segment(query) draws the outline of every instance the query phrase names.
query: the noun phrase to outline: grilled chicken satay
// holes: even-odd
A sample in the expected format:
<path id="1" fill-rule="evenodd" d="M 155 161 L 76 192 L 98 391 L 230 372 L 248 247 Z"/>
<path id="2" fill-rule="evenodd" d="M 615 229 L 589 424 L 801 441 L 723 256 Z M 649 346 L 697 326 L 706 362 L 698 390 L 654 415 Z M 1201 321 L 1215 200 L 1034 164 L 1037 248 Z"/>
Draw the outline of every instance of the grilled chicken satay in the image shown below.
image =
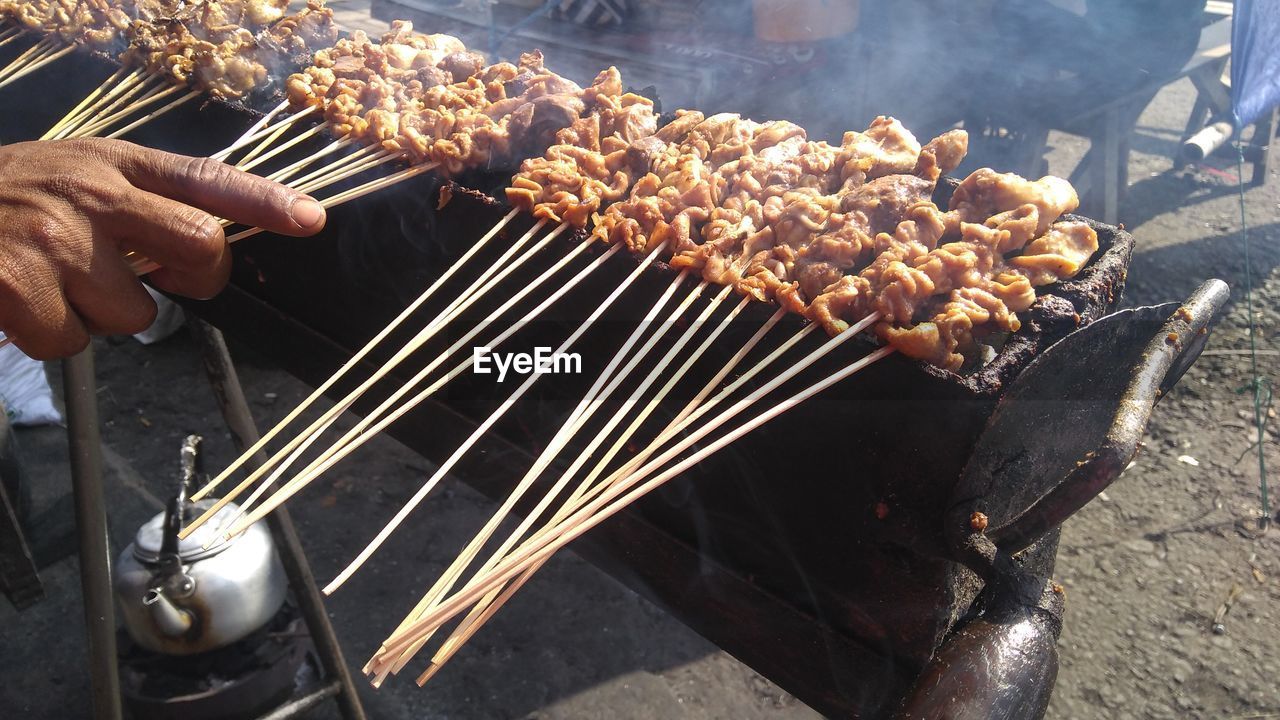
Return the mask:
<path id="1" fill-rule="evenodd" d="M 994 269 L 990 277 L 974 285 L 955 288 L 949 294 L 946 303 L 926 320 L 910 327 L 898 327 L 885 323 L 877 327 L 878 334 L 905 354 L 953 371 L 961 368 L 968 357 L 976 353 L 979 336 L 998 331 L 1016 332 L 1019 324 L 1015 313 L 1029 308 L 1035 299 L 1034 288 L 1072 277 L 1078 273 L 1098 249 L 1097 233 L 1084 222 L 1065 221 L 1051 225 L 1045 235 L 1027 244 L 1023 253 Z"/>
<path id="2" fill-rule="evenodd" d="M 1017 331 L 1020 325 L 1016 313 L 1029 309 L 1036 297 L 1034 288 L 1076 274 L 1098 248 L 1096 234 L 1084 223 L 1054 222 L 1078 203 L 1067 182 L 1048 177 L 1035 182 L 982 169 L 965 179 L 953 200 L 953 210 L 943 215 L 930 205 L 915 206 L 915 219 L 903 224 L 875 261 L 856 276 L 847 276 L 827 290 L 814 304 L 810 315 L 834 333 L 872 311 L 879 311 L 884 319 L 876 328 L 880 336 L 907 354 L 948 369 L 959 369 L 976 347 L 975 332 Z M 958 232 L 960 238 L 931 249 L 928 242 L 921 243 L 920 227 L 932 228 L 924 237 L 936 241 Z M 929 319 L 912 326 L 913 318 L 923 314 Z M 1026 242 L 1043 228 L 1044 235 Z"/>
<path id="3" fill-rule="evenodd" d="M 376 43 L 359 32 L 316 55 L 313 65 L 288 79 L 288 94 L 294 108 L 312 105 L 322 108 L 335 133 L 404 154 L 413 162 L 435 162 L 446 175 L 476 168 L 506 167 L 521 158 L 541 154 L 564 131 L 613 103 L 615 115 L 627 116 L 636 99 L 622 100 L 621 80 L 616 71 L 604 71 L 586 89 L 546 69 L 540 52 L 522 54 L 518 62 L 484 65 L 482 56 L 467 51 L 455 37 L 414 33 L 410 23 L 398 22 Z"/>
<path id="4" fill-rule="evenodd" d="M 615 67 L 600 74 L 584 96 L 585 114 L 557 132 L 554 143 L 543 155 L 524 160 L 506 193 L 509 202 L 539 218 L 568 223 L 577 228 L 584 228 L 592 215 L 605 205 L 624 198 L 637 175 L 647 171 L 649 167 L 646 140 L 654 140 L 657 122 L 652 101 L 639 95 L 622 92 L 621 79 Z"/>
<path id="5" fill-rule="evenodd" d="M 774 184 L 763 193 L 767 224 L 745 239 L 741 248 L 724 248 L 724 254 L 737 257 L 731 266 L 738 290 L 762 300 L 775 299 L 793 311 L 804 314 L 807 302 L 875 255 L 878 235 L 892 231 L 913 205 L 929 199 L 940 175 L 955 168 L 967 149 L 967 134 L 956 130 L 937 138 L 922 150 L 911 134 L 893 118 L 878 118 L 865 133 L 847 133 L 838 148 L 812 142 L 793 162 L 770 169 Z"/>
<path id="6" fill-rule="evenodd" d="M 265 2 L 243 2 L 229 0 L 205 2 L 187 6 L 166 15 L 148 11 L 147 17 L 134 20 L 128 28 L 128 47 L 120 58 L 125 64 L 140 66 L 152 73 L 166 75 L 222 99 L 237 100 L 266 85 L 272 77 L 269 68 L 286 63 L 286 53 L 309 43 L 330 43 L 338 36 L 331 11 L 315 0 L 295 16 L 282 16 L 287 3 L 280 0 Z"/>
<path id="7" fill-rule="evenodd" d="M 955 370 L 973 350 L 975 332 L 1017 331 L 1018 315 L 1036 301 L 1035 287 L 1074 274 L 1097 249 L 1096 236 L 1083 224 L 1058 228 L 1052 224 L 1077 203 L 1066 181 L 1050 177 L 1035 182 L 982 170 L 968 177 L 956 192 L 952 211 L 944 214 L 929 200 L 940 176 L 956 169 L 968 147 L 964 131 L 948 132 L 922 147 L 897 121 L 881 117 L 864 133 L 848 133 L 839 148 L 807 141 L 802 130 L 786 123 L 756 124 L 728 114 L 701 121 L 682 143 L 666 146 L 624 199 L 598 213 L 595 235 L 642 251 L 661 241 L 674 241 L 673 266 L 698 269 L 707 280 L 731 285 L 762 300 L 771 299 L 818 322 L 834 334 L 873 312 L 881 313 L 880 335 L 906 353 Z M 560 184 L 588 188 L 587 179 L 570 177 L 577 164 L 559 167 L 569 177 Z M 913 325 L 919 315 L 931 319 Z"/>

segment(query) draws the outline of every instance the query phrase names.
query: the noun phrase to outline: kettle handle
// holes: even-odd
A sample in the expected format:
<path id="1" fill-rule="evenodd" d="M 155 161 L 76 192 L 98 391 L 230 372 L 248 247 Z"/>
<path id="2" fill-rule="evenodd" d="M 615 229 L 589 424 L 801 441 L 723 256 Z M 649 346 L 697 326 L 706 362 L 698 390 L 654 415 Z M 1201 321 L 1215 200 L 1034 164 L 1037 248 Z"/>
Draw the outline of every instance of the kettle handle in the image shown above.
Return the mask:
<path id="1" fill-rule="evenodd" d="M 179 554 L 179 533 L 186 520 L 187 498 L 199 488 L 203 475 L 202 436 L 192 434 L 184 439 L 180 452 L 181 469 L 177 492 L 167 505 L 164 523 L 164 533 L 160 553 L 162 561 L 176 562 Z"/>

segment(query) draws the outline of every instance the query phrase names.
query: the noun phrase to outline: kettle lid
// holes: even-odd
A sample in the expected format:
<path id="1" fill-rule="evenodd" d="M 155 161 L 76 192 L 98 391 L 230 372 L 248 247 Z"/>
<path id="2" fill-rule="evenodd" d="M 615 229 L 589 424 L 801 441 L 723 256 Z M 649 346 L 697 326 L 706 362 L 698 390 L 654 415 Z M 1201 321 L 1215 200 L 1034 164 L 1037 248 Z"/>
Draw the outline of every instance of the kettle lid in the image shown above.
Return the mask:
<path id="1" fill-rule="evenodd" d="M 234 544 L 235 540 L 226 541 L 222 536 L 230 525 L 230 520 L 240 511 L 236 503 L 229 503 L 188 536 L 178 541 L 178 555 L 183 562 L 195 561 L 218 554 Z M 134 555 L 141 562 L 153 562 L 159 559 L 164 541 L 166 512 L 161 512 L 139 528 L 134 539 Z M 189 517 L 194 518 L 214 505 L 218 501 L 212 497 L 186 505 Z"/>

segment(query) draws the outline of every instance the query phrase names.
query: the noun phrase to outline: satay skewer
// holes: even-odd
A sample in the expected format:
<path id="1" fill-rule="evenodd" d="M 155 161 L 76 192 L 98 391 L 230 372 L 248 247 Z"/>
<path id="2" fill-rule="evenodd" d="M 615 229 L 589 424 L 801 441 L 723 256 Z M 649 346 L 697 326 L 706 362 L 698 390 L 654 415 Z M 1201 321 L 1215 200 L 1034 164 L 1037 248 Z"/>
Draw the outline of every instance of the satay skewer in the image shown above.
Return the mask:
<path id="1" fill-rule="evenodd" d="M 302 192 L 309 194 L 351 177 L 358 175 L 388 163 L 403 159 L 399 154 L 394 153 L 387 156 L 376 156 L 346 167 L 341 167 L 336 170 L 331 169 L 324 174 L 305 181 L 290 182 L 286 184 Z"/>
<path id="2" fill-rule="evenodd" d="M 232 149 L 260 130 L 273 120 L 279 114 L 287 109 L 290 105 L 290 101 L 287 98 L 279 103 L 252 123 L 249 128 L 227 147 Z"/>
<path id="3" fill-rule="evenodd" d="M 198 91 L 192 90 L 186 94 L 158 109 L 139 118 L 122 128 L 104 136 L 110 139 L 118 138 L 144 124 L 162 116 L 202 94 Z"/>
<path id="4" fill-rule="evenodd" d="M 302 183 L 333 171 L 340 171 L 344 165 L 359 162 L 371 155 L 388 152 L 378 147 L 368 146 L 360 148 L 349 154 L 330 161 L 318 168 L 307 170 L 308 167 L 328 154 L 313 153 L 265 176 L 267 179 L 277 182 Z M 305 170 L 306 174 L 299 178 L 293 179 Z"/>
<path id="5" fill-rule="evenodd" d="M 334 182 L 388 163 L 403 159 L 403 155 L 395 152 L 383 150 L 377 152 L 357 154 L 323 167 L 311 171 L 304 175 L 291 179 L 287 177 L 276 179 L 304 192 L 310 192 L 315 189 L 323 188 Z"/>
<path id="6" fill-rule="evenodd" d="M 63 48 L 57 51 L 30 62 L 21 68 L 10 74 L 0 81 L 0 88 L 3 88 L 16 81 L 40 69 L 69 54 L 75 50 L 75 46 L 71 45 Z"/>
<path id="7" fill-rule="evenodd" d="M 737 315 L 752 301 L 745 297 L 672 376 L 604 456 L 555 514 L 549 525 L 556 524 L 608 486 L 609 482 L 592 485 L 615 455 L 629 440 L 632 435 Z M 786 310 L 780 308 L 743 345 L 691 401 L 672 420 L 649 448 L 640 451 L 610 477 L 611 481 L 641 466 L 656 449 L 655 444 L 663 442 L 677 431 L 676 426 L 704 401 L 786 314 Z M 403 620 L 396 633 L 425 613 L 427 597 Z M 389 670 L 397 674 L 422 644 L 417 642 Z M 480 622 L 492 614 L 481 608 L 482 602 L 469 614 L 469 618 Z M 469 637 L 463 626 L 467 624 L 466 619 L 454 633 Z M 587 448 L 580 457 L 586 459 L 595 448 Z M 538 568 L 527 570 L 520 584 Z M 448 639 L 439 652 L 444 653 L 450 644 Z M 484 600 L 497 602 L 492 594 Z"/>
<path id="8" fill-rule="evenodd" d="M 729 395 L 743 383 L 737 382 L 724 389 L 706 406 L 700 406 L 701 402 L 727 375 L 773 326 L 767 322 L 735 355 L 722 371 L 708 382 L 701 393 L 690 402 L 676 419 L 651 443 L 648 448 L 613 474 L 606 482 L 606 486 L 615 484 L 640 467 L 644 461 L 637 458 L 647 457 L 694 421 L 721 400 Z M 777 348 L 756 364 L 746 376 L 747 381 L 782 356 L 807 334 L 803 330 L 794 335 L 790 340 Z M 702 412 L 694 413 L 692 408 L 701 408 Z M 780 317 L 781 309 L 772 319 Z"/>
<path id="9" fill-rule="evenodd" d="M 118 123 L 123 121 L 132 115 L 156 104 L 160 101 L 183 90 L 188 88 L 184 85 L 168 82 L 162 80 L 154 85 L 139 96 L 130 100 L 109 115 L 100 116 L 67 135 L 67 137 L 92 137 Z M 193 95 L 198 95 L 198 91 L 189 91 Z"/>
<path id="10" fill-rule="evenodd" d="M 22 33 L 21 28 L 13 27 L 0 32 L 0 48 L 20 37 Z"/>
<path id="11" fill-rule="evenodd" d="M 658 448 L 678 432 L 683 423 L 758 344 L 788 312 L 780 307 L 741 347 L 668 424 L 648 446 L 638 452 L 603 483 L 595 482 L 625 445 L 629 443 L 638 429 L 742 309 L 752 301 L 746 297 L 670 378 L 667 383 L 648 403 L 553 516 L 547 527 L 556 525 L 593 498 L 645 463 Z M 417 680 L 420 685 L 426 682 L 497 610 L 517 590 L 540 568 L 543 562 L 539 562 L 528 569 L 499 595 L 497 590 L 491 592 L 472 609 L 433 657 L 431 667 Z M 755 365 L 747 375 L 748 379 L 764 369 L 803 336 L 793 336 L 793 341 L 783 346 Z M 420 641 L 407 649 L 389 669 L 391 673 L 398 673 L 421 646 Z M 423 615 L 425 609 L 420 603 L 397 628 L 397 632 Z M 594 450 L 594 445 L 584 450 L 580 458 L 586 460 Z M 726 388 L 712 404 L 730 394 L 734 388 Z M 576 464 L 567 473 L 575 471 Z"/>
<path id="12" fill-rule="evenodd" d="M 260 154 L 271 147 L 293 128 L 293 123 L 282 123 L 277 127 L 270 127 L 263 131 L 263 135 L 259 138 L 251 139 L 248 144 L 258 143 L 253 147 L 246 151 L 244 155 L 233 164 L 237 167 L 242 167 L 250 162 Z"/>
<path id="13" fill-rule="evenodd" d="M 690 447 L 740 411 L 773 391 L 848 338 L 837 336 L 806 358 L 802 364 L 787 371 L 731 408 L 711 422 L 697 430 L 679 444 L 624 478 L 627 483 L 615 483 L 610 490 L 575 513 L 575 517 L 581 517 L 583 510 L 599 507 L 615 498 L 642 478 Z M 527 542 L 521 549 L 506 560 L 528 555 L 528 548 L 557 533 L 558 528 L 545 528 Z M 411 631 L 402 631 L 388 639 L 384 646 L 383 656 L 408 646 L 404 639 Z M 473 592 L 481 579 L 477 577 L 468 587 Z M 426 616 L 415 624 L 421 629 L 430 616 Z M 445 603 L 436 613 L 448 612 Z M 879 352 L 892 352 L 892 348 L 882 348 Z M 864 322 L 869 326 L 872 322 Z"/>
<path id="14" fill-rule="evenodd" d="M 670 327 L 700 295 L 706 283 L 699 284 L 676 308 L 667 323 L 662 324 L 638 352 L 631 351 L 644 336 L 660 312 L 687 277 L 687 272 L 683 271 L 674 278 L 637 327 L 614 355 L 558 431 L 482 530 L 471 542 L 439 580 L 436 592 L 445 593 L 483 544 L 526 492 L 600 405 L 618 386 L 647 354 Z M 334 592 L 369 558 L 419 504 L 411 499 L 343 571 L 323 589 L 326 594 Z M 492 415 L 463 444 L 468 449 L 498 418 Z M 539 376 L 533 373 L 512 397 L 518 398 Z M 431 480 L 437 482 L 453 467 L 451 462 L 448 467 L 439 467 Z M 456 450 L 450 459 L 456 461 L 462 457 Z M 629 360 L 623 370 L 617 371 L 624 359 Z M 503 411 L 511 405 L 504 403 Z"/>
<path id="15" fill-rule="evenodd" d="M 517 216 L 518 210 L 513 209 L 499 221 L 424 291 L 385 327 L 381 330 L 334 373 L 279 422 L 263 435 L 215 478 L 193 494 L 192 500 L 198 500 L 207 495 L 252 457 L 264 449 L 269 442 L 293 422 L 335 384 L 357 366 L 392 333 L 396 330 L 477 254 Z"/>
<path id="16" fill-rule="evenodd" d="M 390 186 L 433 170 L 438 166 L 434 163 L 412 166 L 389 176 L 369 181 L 358 186 L 330 197 L 319 200 L 320 204 L 327 209 L 355 200 Z M 129 266 L 136 275 L 144 275 L 160 268 L 158 264 L 151 260 L 142 256 L 133 256 Z M 262 233 L 265 229 L 253 227 L 226 237 L 227 243 L 234 243 Z"/>
<path id="17" fill-rule="evenodd" d="M 91 106 L 80 113 L 77 117 L 64 121 L 56 132 L 52 134 L 51 139 L 61 139 L 73 136 L 83 128 L 87 127 L 116 112 L 119 108 L 143 94 L 164 86 L 162 79 L 139 70 L 123 79 L 112 89 Z"/>
<path id="18" fill-rule="evenodd" d="M 47 140 L 57 137 L 68 124 L 78 124 L 81 119 L 89 116 L 105 101 L 109 98 L 113 98 L 118 93 L 142 77 L 142 70 L 129 71 L 128 67 L 122 66 L 92 91 L 38 139 Z"/>
<path id="19" fill-rule="evenodd" d="M 429 611 L 473 561 L 504 519 L 511 513 L 515 504 L 594 414 L 684 314 L 693 300 L 700 297 L 709 283 L 704 280 L 678 305 L 638 351 L 632 352 L 630 344 L 624 344 L 614 356 L 614 361 L 600 373 L 596 383 L 546 447 L 536 463 L 518 484 L 491 519 L 458 556 L 415 610 L 419 614 Z M 707 304 L 676 341 L 651 366 L 648 373 L 636 387 L 628 391 L 628 398 L 611 415 L 602 428 L 593 431 L 591 441 L 575 460 L 545 492 L 534 507 L 526 512 L 517 526 L 476 572 L 483 573 L 492 568 L 548 509 L 591 455 L 638 403 L 652 385 L 704 326 L 708 319 L 733 290 L 732 286 L 724 286 Z M 653 319 L 647 317 L 628 341 L 635 342 Z M 620 370 L 616 370 L 616 361 L 628 357 L 628 363 Z M 608 384 L 600 390 L 605 378 L 609 378 Z M 414 653 L 412 649 L 404 654 L 409 658 Z M 415 648 L 426 642 L 425 637 Z"/>
<path id="20" fill-rule="evenodd" d="M 430 323 L 420 331 L 373 374 L 341 401 L 289 442 L 283 449 L 263 463 L 230 492 L 218 500 L 215 506 L 219 509 L 239 495 L 280 461 L 281 456 L 292 451 L 324 423 L 347 409 L 372 386 L 420 348 L 455 316 L 502 281 L 510 272 L 536 253 L 528 253 L 522 257 L 516 254 L 546 222 L 539 222 L 509 246 L 499 259 L 485 269 L 469 290 L 456 298 Z M 206 486 L 198 497 L 202 497 L 244 462 L 246 456 L 242 454 L 241 458 Z M 184 538 L 215 514 L 217 510 L 210 510 L 195 520 L 179 533 Z"/>
<path id="21" fill-rule="evenodd" d="M 580 515 L 563 524 L 552 540 L 506 574 L 515 578 L 508 586 L 497 585 L 485 599 L 493 598 L 486 604 L 478 604 L 433 658 L 429 667 L 416 679 L 419 687 L 429 681 L 475 632 L 501 608 L 556 551 L 649 492 L 784 412 L 893 353 L 894 347 L 883 347 L 774 407 L 682 461 L 647 483 L 590 515 Z"/>
<path id="22" fill-rule="evenodd" d="M 352 452 L 380 433 L 452 380 L 472 368 L 472 359 L 466 358 L 447 373 L 406 401 L 401 402 L 406 395 L 422 383 L 453 354 L 472 343 L 486 325 L 482 323 L 476 325 L 428 364 L 366 416 L 248 517 L 226 534 L 233 538 L 286 501 Z M 588 238 L 560 258 L 551 269 L 541 274 L 491 313 L 490 317 L 499 317 L 516 307 L 531 293 L 574 258 L 594 243 Z M 498 345 L 533 320 L 573 286 L 566 285 L 560 288 L 541 304 L 511 325 L 489 345 Z M 543 242 L 565 230 L 568 226 L 561 223 Z M 586 274 L 578 274 L 572 282 L 579 283 Z M 598 267 L 599 263 L 592 263 L 588 268 L 588 273 Z"/>
<path id="23" fill-rule="evenodd" d="M 556 511 L 547 526 L 557 525 L 607 486 L 593 484 L 621 448 L 631 441 L 638 429 L 728 327 L 753 300 L 745 296 L 715 327 L 637 415 L 626 429 L 619 434 L 610 450 L 599 460 L 594 468 Z M 529 568 L 500 593 L 493 591 L 474 607 L 433 656 L 430 667 L 417 681 L 422 685 L 458 651 L 474 634 L 544 563 L 539 562 Z M 722 370 L 667 426 L 666 433 L 706 397 L 773 325 L 767 323 Z M 601 433 L 580 455 L 565 473 L 571 476 L 592 454 L 607 435 Z M 643 386 L 634 393 L 638 398 L 664 372 L 666 365 L 665 361 L 655 366 Z M 390 670 L 397 673 L 419 648 L 421 643 L 411 646 Z M 628 464 L 641 465 L 657 449 L 650 446 L 635 456 Z M 697 332 L 697 321 L 686 332 L 686 338 Z M 780 309 L 773 317 L 780 319 L 785 310 Z M 706 322 L 710 316 L 705 312 L 700 321 Z M 422 614 L 411 614 L 407 618 L 415 619 Z"/>
<path id="24" fill-rule="evenodd" d="M 256 156 L 252 154 L 236 164 L 239 169 L 246 171 L 253 169 L 304 141 L 317 135 L 328 129 L 327 124 L 320 124 L 309 129 L 284 142 L 268 151 Z M 315 159 L 325 156 L 350 145 L 355 141 L 348 137 L 341 137 L 309 157 Z"/>
<path id="25" fill-rule="evenodd" d="M 461 295 L 412 341 L 412 350 L 416 351 L 439 330 L 458 316 L 477 300 L 497 286 L 506 278 L 504 273 L 484 280 L 478 281 L 468 293 Z M 418 384 L 445 360 L 474 338 L 481 328 L 477 327 L 463 339 L 457 341 L 426 368 L 402 387 L 406 392 Z M 298 483 L 309 483 L 310 479 L 301 477 L 310 470 L 323 463 L 342 451 L 350 436 L 348 435 L 333 444 L 323 453 L 278 491 L 283 492 Z M 312 428 L 308 428 L 298 450 L 308 447 L 329 427 L 339 414 L 352 406 L 359 395 L 354 393 L 343 400 L 341 407 L 332 409 L 327 415 L 331 415 L 325 424 L 312 432 Z M 465 367 L 469 367 L 469 361 L 465 361 L 441 379 L 420 394 L 418 402 L 428 396 L 461 373 Z M 526 260 L 537 254 L 556 235 L 552 235 L 510 263 L 510 271 L 518 268 Z M 272 474 L 262 485 L 268 486 L 296 461 L 300 453 L 295 450 Z M 262 495 L 260 487 L 242 504 L 233 521 L 247 513 Z M 543 275 L 546 280 L 591 243 L 584 242 L 577 251 L 571 253 Z M 491 346 L 499 345 L 511 336 L 522 325 L 514 324 L 497 337 L 489 342 Z M 492 314 L 498 317 L 518 303 L 518 299 L 507 303 Z M 371 422 L 375 419 L 380 419 L 380 408 L 367 415 L 365 419 Z M 370 436 L 379 432 L 395 418 L 368 431 Z M 345 450 L 348 453 L 360 445 L 357 445 Z M 526 321 L 535 317 L 537 313 L 526 317 Z M 530 291 L 542 284 L 540 280 Z M 525 237 L 533 235 L 531 230 Z M 342 458 L 338 457 L 332 461 L 336 462 Z M 386 405 L 395 404 L 389 400 Z M 274 464 L 276 457 L 270 461 Z M 330 465 L 324 465 L 325 470 Z M 276 456 L 282 455 L 284 450 Z M 226 523 L 229 527 L 233 523 Z M 233 532 L 228 529 L 227 534 Z M 353 430 L 351 434 L 358 432 Z"/>
<path id="26" fill-rule="evenodd" d="M 249 133 L 227 147 L 211 156 L 214 160 L 225 161 L 233 154 L 283 129 L 288 128 L 314 113 L 318 108 L 314 106 L 309 106 L 304 109 L 280 119 L 269 125 L 265 125 L 257 130 Z"/>
<path id="27" fill-rule="evenodd" d="M 24 68 L 46 56 L 56 50 L 61 45 L 51 37 L 46 37 L 16 57 L 0 70 L 0 80 L 5 80 L 20 71 Z"/>
<path id="28" fill-rule="evenodd" d="M 382 651 L 373 659 L 372 666 L 379 670 L 425 634 L 431 632 L 495 588 L 512 579 L 642 496 L 765 423 L 837 383 L 894 352 L 894 347 L 882 347 L 785 400 L 776 404 L 650 480 L 644 479 L 751 405 L 757 402 L 862 329 L 878 320 L 878 314 L 872 314 L 862 322 L 829 341 L 809 355 L 798 365 L 788 370 L 688 436 L 675 446 L 610 488 L 557 526 L 534 536 L 487 574 L 473 578 L 467 586 L 430 613 L 387 640 Z"/>
<path id="29" fill-rule="evenodd" d="M 289 176 L 301 171 L 321 158 L 349 146 L 350 142 L 339 139 L 325 148 L 267 176 L 266 179 L 285 184 L 301 192 L 310 193 L 394 159 L 395 154 L 374 163 L 362 162 L 368 155 L 379 152 L 376 148 L 365 148 L 322 167 L 307 174 L 304 179 L 289 180 Z M 224 219 L 220 222 L 224 228 L 237 224 L 230 220 Z M 243 171 L 251 167 L 241 167 Z M 263 156 L 260 160 L 268 159 Z"/>

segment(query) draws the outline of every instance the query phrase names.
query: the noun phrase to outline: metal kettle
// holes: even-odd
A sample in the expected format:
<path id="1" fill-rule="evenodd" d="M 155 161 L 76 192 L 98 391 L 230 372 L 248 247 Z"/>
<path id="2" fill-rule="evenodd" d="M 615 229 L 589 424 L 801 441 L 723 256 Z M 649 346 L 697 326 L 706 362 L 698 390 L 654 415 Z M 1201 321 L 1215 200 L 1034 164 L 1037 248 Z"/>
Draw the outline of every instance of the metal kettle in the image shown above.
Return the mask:
<path id="1" fill-rule="evenodd" d="M 182 446 L 182 478 L 177 493 L 166 510 L 142 526 L 116 563 L 114 590 L 127 632 L 137 644 L 154 652 L 171 655 L 188 655 L 213 650 L 236 642 L 266 624 L 282 606 L 288 585 L 270 534 L 262 524 L 256 524 L 232 541 L 219 538 L 225 523 L 237 514 L 238 506 L 231 502 L 187 538 L 179 540 L 178 532 L 192 518 L 215 504 L 213 498 L 191 503 L 186 499 L 200 481 L 201 441 L 198 436 L 188 436 Z"/>

